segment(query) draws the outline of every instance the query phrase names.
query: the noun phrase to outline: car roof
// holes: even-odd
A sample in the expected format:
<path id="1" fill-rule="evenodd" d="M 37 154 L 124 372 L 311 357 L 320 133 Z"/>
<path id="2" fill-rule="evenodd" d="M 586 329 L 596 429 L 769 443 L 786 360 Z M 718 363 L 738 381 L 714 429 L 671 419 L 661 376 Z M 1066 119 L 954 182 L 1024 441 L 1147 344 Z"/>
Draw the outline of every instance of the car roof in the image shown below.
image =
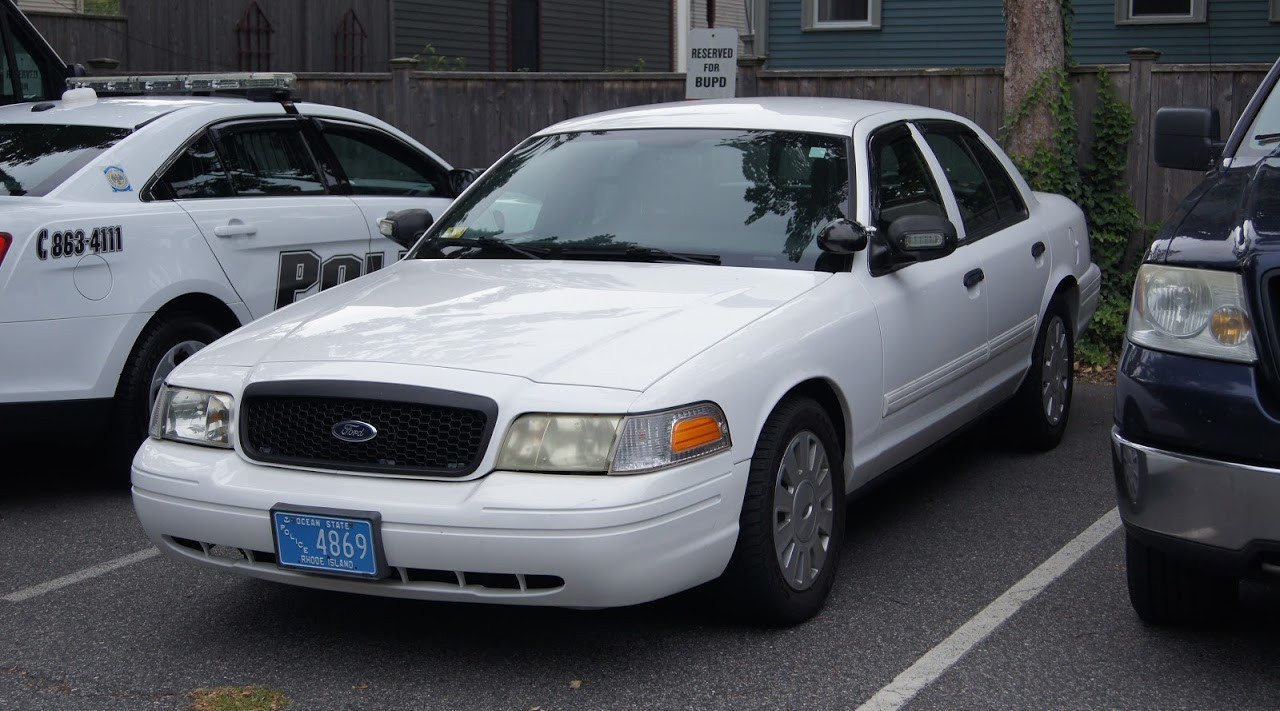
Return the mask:
<path id="1" fill-rule="evenodd" d="M 684 101 L 614 110 L 563 121 L 540 131 L 538 135 L 555 133 L 618 129 L 649 128 L 724 128 L 754 130 L 780 130 L 848 136 L 857 122 L 880 113 L 916 110 L 922 117 L 959 118 L 947 112 L 900 103 L 840 98 L 800 97 L 753 97 L 733 99 Z"/>
<path id="2" fill-rule="evenodd" d="M 246 99 L 233 97 L 100 97 L 95 99 L 75 101 L 58 100 L 45 102 L 16 104 L 0 107 L 0 123 L 17 124 L 59 124 L 132 128 L 174 111 L 196 107 L 216 105 L 239 104 L 249 105 L 263 102 L 251 102 Z M 35 110 L 44 105 L 52 108 Z M 276 103 L 277 110 L 273 113 L 281 111 Z"/>

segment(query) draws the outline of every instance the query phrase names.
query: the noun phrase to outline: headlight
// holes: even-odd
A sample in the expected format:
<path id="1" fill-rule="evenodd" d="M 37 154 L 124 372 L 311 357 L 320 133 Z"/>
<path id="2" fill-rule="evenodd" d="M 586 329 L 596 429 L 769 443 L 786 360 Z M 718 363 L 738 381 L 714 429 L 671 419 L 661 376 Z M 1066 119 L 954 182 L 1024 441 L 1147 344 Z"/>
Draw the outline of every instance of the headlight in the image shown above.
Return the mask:
<path id="1" fill-rule="evenodd" d="M 152 414 L 150 430 L 151 437 L 197 444 L 231 448 L 230 429 L 233 399 L 229 394 L 167 386 L 161 388 Z"/>
<path id="2" fill-rule="evenodd" d="M 528 414 L 517 418 L 509 428 L 497 461 L 497 468 L 518 471 L 630 474 L 647 472 L 672 466 L 728 449 L 731 444 L 723 412 L 713 403 L 699 403 L 667 411 L 630 416 L 592 415 Z"/>
<path id="3" fill-rule="evenodd" d="M 1126 337 L 1133 343 L 1158 350 L 1222 360 L 1250 363 L 1257 359 L 1251 335 L 1251 325 L 1244 299 L 1241 278 L 1236 273 L 1144 264 L 1137 275 Z"/>

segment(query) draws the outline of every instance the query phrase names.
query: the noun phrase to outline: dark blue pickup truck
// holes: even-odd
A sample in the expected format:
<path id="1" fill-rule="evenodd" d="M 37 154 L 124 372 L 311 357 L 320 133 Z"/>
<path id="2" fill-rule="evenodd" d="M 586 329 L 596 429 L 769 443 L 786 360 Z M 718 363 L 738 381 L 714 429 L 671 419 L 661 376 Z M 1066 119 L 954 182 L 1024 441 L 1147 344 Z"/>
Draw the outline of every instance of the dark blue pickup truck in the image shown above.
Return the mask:
<path id="1" fill-rule="evenodd" d="M 1202 184 L 1190 194 L 1160 230 L 1137 275 L 1127 334 L 1116 381 L 1113 462 L 1120 512 L 1125 525 L 1128 587 L 1133 608 L 1144 621 L 1158 624 L 1222 619 L 1236 604 L 1240 579 L 1280 579 L 1280 89 L 1280 64 L 1272 67 L 1225 144 L 1219 142 L 1217 113 L 1208 108 L 1162 108 L 1156 118 L 1155 161 L 1165 167 L 1208 171 Z"/>

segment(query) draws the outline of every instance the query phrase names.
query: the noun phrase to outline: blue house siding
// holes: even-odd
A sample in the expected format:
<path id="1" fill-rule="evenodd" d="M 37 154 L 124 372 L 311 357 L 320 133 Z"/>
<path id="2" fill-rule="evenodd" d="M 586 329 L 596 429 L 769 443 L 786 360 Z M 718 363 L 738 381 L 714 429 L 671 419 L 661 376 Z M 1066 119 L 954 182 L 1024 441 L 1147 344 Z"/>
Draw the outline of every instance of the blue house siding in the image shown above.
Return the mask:
<path id="1" fill-rule="evenodd" d="M 1206 23 L 1151 25 L 1115 25 L 1115 0 L 1073 0 L 1075 19 L 1073 38 L 1073 52 L 1076 60 L 1082 64 L 1123 63 L 1128 61 L 1124 51 L 1137 47 L 1151 47 L 1162 51 L 1160 63 L 1257 62 L 1273 62 L 1280 53 L 1280 23 L 1269 22 L 1269 0 L 1208 0 Z"/>
<path id="2" fill-rule="evenodd" d="M 977 66 L 1001 66 L 1004 59 L 1005 28 L 1001 0 L 882 0 L 880 30 L 801 31 L 801 0 L 770 0 L 769 4 L 768 69 L 907 68 Z"/>
<path id="3" fill-rule="evenodd" d="M 801 30 L 801 0 L 768 0 L 767 69 L 844 69 L 1003 66 L 1004 60 L 1005 24 L 1001 0 L 881 0 L 881 26 L 880 30 L 806 31 Z M 1163 51 L 1161 63 L 1250 62 L 1273 62 L 1280 53 L 1280 23 L 1269 22 L 1270 0 L 1208 0 L 1208 22 L 1158 25 L 1116 25 L 1114 0 L 1073 0 L 1075 20 L 1072 36 L 1074 58 L 1082 64 L 1127 63 L 1126 49 L 1149 46 Z"/>

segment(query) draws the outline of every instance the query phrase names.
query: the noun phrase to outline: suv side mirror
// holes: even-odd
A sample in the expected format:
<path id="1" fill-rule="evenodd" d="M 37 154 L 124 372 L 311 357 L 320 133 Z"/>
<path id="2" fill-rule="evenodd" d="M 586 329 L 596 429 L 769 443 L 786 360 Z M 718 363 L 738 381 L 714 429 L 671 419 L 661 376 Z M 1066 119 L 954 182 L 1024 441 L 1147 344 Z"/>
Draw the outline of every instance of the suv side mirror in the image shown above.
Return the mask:
<path id="1" fill-rule="evenodd" d="M 1208 107 L 1161 107 L 1155 116 L 1154 159 L 1156 164 L 1167 168 L 1202 171 L 1209 170 L 1219 156 L 1223 145 L 1220 141 L 1220 123 L 1218 110 Z"/>
<path id="2" fill-rule="evenodd" d="M 451 193 L 451 197 L 458 197 L 479 175 L 483 173 L 483 169 L 475 168 L 457 168 L 449 171 L 447 175 L 448 182 Z"/>
<path id="3" fill-rule="evenodd" d="M 433 216 L 426 210 L 417 208 L 412 208 L 389 213 L 386 217 L 378 219 L 378 227 L 381 234 L 407 249 L 411 248 L 421 235 L 430 227 L 434 220 Z"/>

